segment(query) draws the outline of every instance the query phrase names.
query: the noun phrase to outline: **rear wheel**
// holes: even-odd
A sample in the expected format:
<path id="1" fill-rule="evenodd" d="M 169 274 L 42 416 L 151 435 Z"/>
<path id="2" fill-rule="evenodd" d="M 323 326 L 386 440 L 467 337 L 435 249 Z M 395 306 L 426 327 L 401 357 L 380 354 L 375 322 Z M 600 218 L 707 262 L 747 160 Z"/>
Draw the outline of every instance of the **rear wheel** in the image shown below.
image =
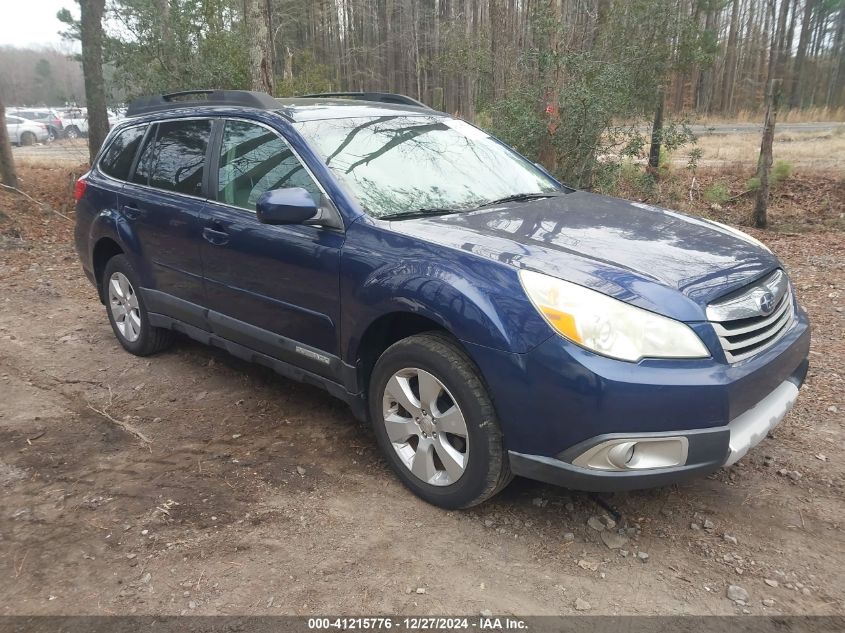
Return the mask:
<path id="1" fill-rule="evenodd" d="M 433 504 L 450 509 L 470 507 L 486 500 L 498 492 L 512 479 L 500 429 L 493 406 L 477 368 L 461 349 L 448 336 L 433 332 L 413 336 L 396 343 L 383 353 L 373 370 L 369 392 L 370 417 L 380 446 L 385 456 L 404 484 L 420 497 Z"/>
<path id="2" fill-rule="evenodd" d="M 67 128 L 65 133 L 67 138 L 72 139 L 79 138 L 80 134 L 79 129 L 75 126 L 71 126 Z"/>
<path id="3" fill-rule="evenodd" d="M 124 348 L 131 353 L 140 356 L 151 355 L 166 348 L 172 342 L 172 331 L 152 326 L 149 320 L 149 316 L 142 296 L 139 292 L 140 287 L 138 277 L 128 259 L 123 255 L 116 255 L 109 260 L 105 268 L 102 282 L 103 286 L 102 290 L 110 323 L 117 339 Z"/>
<path id="4" fill-rule="evenodd" d="M 27 131 L 22 133 L 20 141 L 22 146 L 29 146 L 34 145 L 37 139 L 34 133 Z"/>

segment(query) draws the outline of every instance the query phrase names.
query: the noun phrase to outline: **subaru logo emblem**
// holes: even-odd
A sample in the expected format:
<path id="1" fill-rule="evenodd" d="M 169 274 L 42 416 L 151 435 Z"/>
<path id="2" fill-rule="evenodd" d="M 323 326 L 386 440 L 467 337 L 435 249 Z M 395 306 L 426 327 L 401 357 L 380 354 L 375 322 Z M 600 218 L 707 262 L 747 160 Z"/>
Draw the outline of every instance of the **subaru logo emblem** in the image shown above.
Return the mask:
<path id="1" fill-rule="evenodd" d="M 774 310 L 775 306 L 775 301 L 774 297 L 772 293 L 767 291 L 760 298 L 758 302 L 759 303 L 759 307 L 763 315 L 769 315 Z"/>

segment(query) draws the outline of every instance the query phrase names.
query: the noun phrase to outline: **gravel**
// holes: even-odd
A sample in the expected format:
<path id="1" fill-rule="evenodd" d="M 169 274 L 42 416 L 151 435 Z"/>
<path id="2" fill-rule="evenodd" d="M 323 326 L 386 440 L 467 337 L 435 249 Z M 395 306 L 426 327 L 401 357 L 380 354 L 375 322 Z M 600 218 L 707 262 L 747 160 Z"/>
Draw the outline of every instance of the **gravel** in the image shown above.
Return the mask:
<path id="1" fill-rule="evenodd" d="M 574 606 L 575 610 L 580 611 L 587 611 L 593 608 L 590 603 L 584 599 L 578 597 L 575 601 Z"/>
<path id="2" fill-rule="evenodd" d="M 726 592 L 727 598 L 735 602 L 747 603 L 749 596 L 748 592 L 742 587 L 737 585 L 729 585 Z"/>
<path id="3" fill-rule="evenodd" d="M 600 538 L 609 549 L 619 549 L 629 542 L 627 537 L 612 531 L 604 531 L 600 533 Z"/>

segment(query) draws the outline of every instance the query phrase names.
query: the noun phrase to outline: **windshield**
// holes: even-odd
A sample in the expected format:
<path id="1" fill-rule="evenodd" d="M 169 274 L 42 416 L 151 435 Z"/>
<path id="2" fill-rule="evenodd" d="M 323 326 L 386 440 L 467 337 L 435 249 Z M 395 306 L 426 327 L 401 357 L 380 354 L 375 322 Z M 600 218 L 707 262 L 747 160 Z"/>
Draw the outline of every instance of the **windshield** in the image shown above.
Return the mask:
<path id="1" fill-rule="evenodd" d="M 329 167 L 347 186 L 370 215 L 380 217 L 419 209 L 453 211 L 470 210 L 499 199 L 521 194 L 557 193 L 561 188 L 537 167 L 482 131 L 463 121 L 441 116 L 385 116 L 379 117 L 334 119 L 300 122 L 294 125 L 321 156 Z"/>

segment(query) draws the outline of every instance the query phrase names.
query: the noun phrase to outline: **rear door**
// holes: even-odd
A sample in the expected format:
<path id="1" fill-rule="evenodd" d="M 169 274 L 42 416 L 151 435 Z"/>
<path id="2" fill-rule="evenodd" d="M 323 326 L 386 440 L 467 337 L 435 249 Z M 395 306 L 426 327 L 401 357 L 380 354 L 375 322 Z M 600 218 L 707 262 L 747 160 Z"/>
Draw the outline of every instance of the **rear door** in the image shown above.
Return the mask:
<path id="1" fill-rule="evenodd" d="M 137 158 L 130 181 L 126 183 L 119 197 L 119 211 L 131 229 L 130 234 L 137 240 L 143 267 L 142 282 L 150 311 L 169 315 L 202 328 L 205 322 L 201 309 L 204 299 L 200 246 L 201 240 L 201 215 L 205 206 L 205 172 L 212 122 L 207 117 L 164 121 L 152 124 L 147 131 L 142 150 Z"/>
<path id="2" fill-rule="evenodd" d="M 255 210 L 256 199 L 265 191 L 290 187 L 304 187 L 318 203 L 331 204 L 324 192 L 287 142 L 278 132 L 256 122 L 231 119 L 224 122 L 221 145 L 208 180 L 213 184 L 203 229 L 203 264 L 212 328 L 220 335 L 277 358 L 291 362 L 330 378 L 339 370 L 337 331 L 339 309 L 339 261 L 344 232 L 318 226 L 297 225 L 273 226 L 259 222 Z"/>

